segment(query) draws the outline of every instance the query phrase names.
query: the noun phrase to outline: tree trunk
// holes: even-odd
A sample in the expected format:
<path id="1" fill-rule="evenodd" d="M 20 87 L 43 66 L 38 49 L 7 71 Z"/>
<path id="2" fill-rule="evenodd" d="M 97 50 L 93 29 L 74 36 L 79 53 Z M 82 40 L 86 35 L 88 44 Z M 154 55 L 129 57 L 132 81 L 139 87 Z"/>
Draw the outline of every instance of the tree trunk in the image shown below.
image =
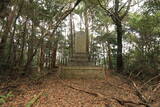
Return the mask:
<path id="1" fill-rule="evenodd" d="M 104 69 L 106 72 L 107 68 L 107 63 L 106 62 L 108 61 L 106 61 L 105 48 L 105 44 L 103 42 L 102 45 L 103 57 Z"/>
<path id="2" fill-rule="evenodd" d="M 34 38 L 35 34 L 34 36 L 35 31 L 33 23 L 32 25 L 32 32 L 29 38 L 28 45 L 28 50 L 27 57 L 27 61 L 25 65 L 25 70 L 27 70 L 30 66 L 34 56 L 36 55 L 37 51 L 37 50 L 36 48 L 34 52 L 34 48 L 33 45 L 34 47 L 33 41 L 34 43 Z M 41 41 L 40 42 L 41 44 Z"/>
<path id="3" fill-rule="evenodd" d="M 99 5 L 106 11 L 107 15 L 109 15 L 112 19 L 116 26 L 117 38 L 117 71 L 122 72 L 123 70 L 123 65 L 122 50 L 122 37 L 123 33 L 122 26 L 122 21 L 126 15 L 127 15 L 130 8 L 131 2 L 133 0 L 128 0 L 128 4 L 127 2 L 121 6 L 120 6 L 122 2 L 119 1 L 121 0 L 115 0 L 114 3 L 114 10 L 110 11 L 110 10 L 105 8 L 101 3 L 99 0 L 97 1 L 99 1 Z M 125 8 L 126 6 L 126 10 Z"/>
<path id="4" fill-rule="evenodd" d="M 85 21 L 85 25 L 86 39 L 86 52 L 89 53 L 89 30 L 88 25 L 89 27 L 88 22 L 87 11 L 87 7 L 85 7 L 84 16 Z"/>
<path id="5" fill-rule="evenodd" d="M 110 44 L 109 42 L 107 46 L 108 48 L 108 57 L 109 69 L 113 69 L 113 67 L 111 55 L 111 49 Z"/>
<path id="6" fill-rule="evenodd" d="M 117 22 L 116 24 L 117 36 L 117 71 L 122 72 L 123 70 L 123 62 L 122 49 L 122 37 L 123 33 L 122 26 L 121 22 Z"/>
<path id="7" fill-rule="evenodd" d="M 45 53 L 44 50 L 44 44 L 42 39 L 40 50 L 39 61 L 39 71 L 42 71 L 43 70 L 44 62 Z"/>
<path id="8" fill-rule="evenodd" d="M 7 8 L 11 0 L 0 0 L 0 18 L 3 18 L 8 15 L 7 11 L 8 13 L 7 9 L 8 10 Z"/>
<path id="9" fill-rule="evenodd" d="M 21 66 L 25 63 L 23 62 L 24 60 L 24 50 L 26 42 L 26 38 L 27 28 L 27 24 L 28 18 L 27 18 L 24 24 L 25 24 L 24 27 L 22 35 L 22 42 L 21 46 L 22 44 L 21 48 L 20 57 L 18 63 L 19 61 L 19 66 Z"/>
<path id="10" fill-rule="evenodd" d="M 70 40 L 71 38 L 70 47 L 70 54 L 72 57 L 73 53 L 73 27 L 72 18 L 72 14 L 70 14 Z"/>
<path id="11" fill-rule="evenodd" d="M 52 68 L 55 68 L 56 66 L 56 57 L 57 53 L 56 55 L 57 51 L 57 44 L 54 48 L 53 46 L 52 55 Z"/>
<path id="12" fill-rule="evenodd" d="M 37 52 L 37 49 L 35 49 L 32 55 L 28 58 L 27 62 L 24 67 L 24 71 L 27 71 L 30 66 L 33 59 Z"/>

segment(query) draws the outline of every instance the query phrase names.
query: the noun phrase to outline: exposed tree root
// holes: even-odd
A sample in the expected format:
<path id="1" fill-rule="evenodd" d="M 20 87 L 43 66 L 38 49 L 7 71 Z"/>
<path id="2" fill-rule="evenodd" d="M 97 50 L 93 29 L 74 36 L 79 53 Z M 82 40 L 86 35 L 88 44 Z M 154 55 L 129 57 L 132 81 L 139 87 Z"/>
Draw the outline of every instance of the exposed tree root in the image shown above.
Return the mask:
<path id="1" fill-rule="evenodd" d="M 75 90 L 86 93 L 93 96 L 103 98 L 101 99 L 106 99 L 105 95 L 101 94 L 102 93 L 97 93 L 84 90 L 76 88 L 72 86 L 68 85 L 65 85 L 68 87 Z"/>
<path id="2" fill-rule="evenodd" d="M 143 88 L 139 88 L 134 81 L 131 81 L 135 90 L 135 94 L 139 99 L 139 100 L 143 102 L 142 104 L 145 104 L 145 107 L 160 107 L 160 102 L 157 102 L 153 103 L 153 101 L 150 96 L 148 97 L 143 94 L 141 90 Z"/>
<path id="3" fill-rule="evenodd" d="M 160 107 L 160 103 L 159 102 L 157 103 L 152 103 L 151 100 L 142 93 L 141 88 L 138 87 L 134 81 L 130 80 L 129 81 L 131 82 L 135 93 L 134 94 L 138 97 L 141 102 L 137 102 L 125 100 L 117 98 L 112 98 L 108 99 L 106 96 L 106 95 L 100 93 L 94 92 L 92 92 L 78 88 L 74 87 L 75 86 L 68 85 L 60 78 L 58 77 L 62 83 L 64 85 L 70 88 L 78 91 L 83 92 L 90 95 L 101 98 L 103 102 L 104 101 L 107 101 L 105 100 L 110 101 L 111 101 L 111 99 L 116 101 L 121 105 L 125 107 L 143 107 L 141 106 L 146 107 Z M 116 88 L 125 89 L 122 87 L 118 87 Z M 130 91 L 132 90 L 128 90 L 126 91 Z"/>
<path id="4" fill-rule="evenodd" d="M 131 101 L 125 100 L 114 98 L 112 99 L 116 100 L 120 105 L 122 105 L 126 107 L 137 107 L 141 106 L 148 107 L 152 107 L 147 104 L 139 102 L 138 103 Z"/>
<path id="5" fill-rule="evenodd" d="M 129 101 L 121 100 L 117 98 L 110 98 L 115 100 L 121 105 L 127 107 L 138 107 L 143 105 L 145 107 L 153 107 L 151 106 L 146 103 L 140 103 L 142 102 L 137 103 L 132 101 Z M 86 93 L 93 96 L 101 98 L 103 100 L 105 100 L 112 101 L 108 99 L 104 94 L 93 92 L 88 91 L 76 88 L 72 86 L 66 85 L 68 87 L 75 90 Z"/>
<path id="6" fill-rule="evenodd" d="M 147 96 L 144 96 L 140 89 L 138 87 L 135 83 L 136 82 L 132 81 L 133 86 L 135 90 L 135 95 L 138 96 L 138 97 L 141 101 L 145 103 L 149 103 L 149 100 L 145 97 Z"/>
<path id="7" fill-rule="evenodd" d="M 153 92 L 156 92 L 159 88 L 160 90 L 160 81 L 155 88 L 154 87 Z"/>

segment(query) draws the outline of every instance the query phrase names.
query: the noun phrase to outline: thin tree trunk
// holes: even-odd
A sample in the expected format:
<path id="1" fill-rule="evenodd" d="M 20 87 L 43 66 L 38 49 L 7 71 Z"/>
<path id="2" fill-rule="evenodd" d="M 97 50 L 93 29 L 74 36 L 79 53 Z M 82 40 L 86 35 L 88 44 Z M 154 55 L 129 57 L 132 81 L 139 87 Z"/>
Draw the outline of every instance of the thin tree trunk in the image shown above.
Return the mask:
<path id="1" fill-rule="evenodd" d="M 37 50 L 36 48 L 34 52 L 33 46 L 34 46 L 33 42 L 35 42 L 33 40 L 34 36 L 33 38 L 34 34 L 34 26 L 32 23 L 32 33 L 29 38 L 28 47 L 27 60 L 26 64 L 25 65 L 25 69 L 26 71 L 29 67 L 30 69 L 30 66 L 34 56 L 36 55 Z M 41 41 L 40 42 L 41 44 Z"/>
<path id="2" fill-rule="evenodd" d="M 72 14 L 70 14 L 70 35 L 71 39 L 70 48 L 70 54 L 72 57 L 73 53 L 73 27 L 72 18 Z"/>
<path id="3" fill-rule="evenodd" d="M 31 55 L 27 61 L 27 62 L 24 67 L 24 71 L 27 71 L 30 67 L 31 63 L 33 60 L 33 59 L 37 52 L 37 49 L 35 49 L 32 55 Z"/>
<path id="4" fill-rule="evenodd" d="M 86 52 L 89 53 L 89 30 L 88 26 L 89 28 L 88 22 L 87 9 L 87 7 L 85 7 L 84 16 L 85 22 L 85 26 L 86 40 Z"/>
<path id="5" fill-rule="evenodd" d="M 21 43 L 22 47 L 21 45 L 21 51 L 19 61 L 19 66 L 21 66 L 25 63 L 23 62 L 24 60 L 24 50 L 26 42 L 26 37 L 25 39 L 26 35 L 27 31 L 26 32 L 27 28 L 26 30 L 27 26 L 28 17 L 25 22 L 25 23 L 22 36 L 22 45 Z"/>
<path id="6" fill-rule="evenodd" d="M 52 68 L 55 68 L 56 66 L 56 59 L 57 51 L 58 41 L 56 41 L 55 45 L 52 50 Z"/>
<path id="7" fill-rule="evenodd" d="M 107 46 L 108 48 L 108 59 L 109 65 L 109 69 L 113 69 L 113 67 L 111 55 L 111 49 L 110 44 L 109 42 Z"/>
<path id="8" fill-rule="evenodd" d="M 105 52 L 105 45 L 106 44 L 102 43 L 102 47 L 103 55 L 104 67 L 105 72 L 107 69 L 106 57 Z"/>
<path id="9" fill-rule="evenodd" d="M 72 41 L 73 45 L 72 43 L 73 49 L 73 54 L 75 50 L 74 51 L 75 46 L 74 48 L 75 44 L 75 33 L 76 33 L 75 29 L 75 25 L 74 20 L 72 20 L 73 22 L 72 21 L 73 25 L 73 43 Z"/>
<path id="10" fill-rule="evenodd" d="M 43 70 L 44 62 L 44 55 L 45 57 L 44 48 L 44 44 L 42 39 L 41 45 L 39 59 L 39 71 L 42 71 Z"/>

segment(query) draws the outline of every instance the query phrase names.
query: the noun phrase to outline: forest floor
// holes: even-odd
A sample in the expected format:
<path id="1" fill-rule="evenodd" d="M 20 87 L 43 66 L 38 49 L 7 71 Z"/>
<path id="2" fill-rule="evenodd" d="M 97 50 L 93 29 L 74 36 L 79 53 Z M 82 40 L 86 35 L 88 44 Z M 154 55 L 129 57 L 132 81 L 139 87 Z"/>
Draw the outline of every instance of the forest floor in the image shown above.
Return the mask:
<path id="1" fill-rule="evenodd" d="M 41 79 L 37 81 L 31 82 L 25 78 L 21 78 L 14 81 L 7 82 L 7 85 L 5 82 L 0 85 L 0 89 L 1 89 L 0 95 L 5 95 L 3 94 L 10 92 L 8 91 L 12 91 L 13 97 L 7 99 L 7 100 L 4 104 L 0 106 L 5 107 L 31 107 L 29 106 L 25 106 L 30 104 L 34 107 L 125 107 L 121 105 L 114 99 L 120 99 L 128 101 L 140 102 L 138 97 L 134 94 L 134 90 L 132 86 L 130 85 L 126 79 L 124 79 L 122 75 L 111 75 L 107 77 L 107 80 L 93 79 L 61 79 L 57 77 L 54 73 L 52 73 L 45 76 Z M 160 90 L 157 94 L 156 99 L 160 99 Z M 147 93 L 149 94 L 149 90 Z"/>

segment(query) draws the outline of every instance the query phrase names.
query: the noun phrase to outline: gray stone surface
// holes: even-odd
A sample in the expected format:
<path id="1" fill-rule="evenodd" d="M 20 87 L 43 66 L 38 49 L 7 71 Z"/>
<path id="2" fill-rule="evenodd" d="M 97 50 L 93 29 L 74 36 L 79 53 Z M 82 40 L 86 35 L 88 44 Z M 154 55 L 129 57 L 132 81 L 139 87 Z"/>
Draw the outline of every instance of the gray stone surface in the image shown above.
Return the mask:
<path id="1" fill-rule="evenodd" d="M 74 45 L 73 43 L 74 47 L 73 45 L 74 49 L 72 50 L 74 50 L 72 56 L 70 57 L 69 64 L 67 65 L 78 66 L 91 66 L 95 65 L 94 62 L 90 62 L 89 60 L 89 56 L 87 52 L 87 46 L 88 48 L 86 41 L 87 43 L 86 33 L 82 31 L 78 32 L 77 32 L 75 36 Z"/>
<path id="2" fill-rule="evenodd" d="M 86 33 L 82 31 L 78 32 L 77 32 L 75 37 L 75 41 L 74 45 L 75 43 L 74 49 L 74 53 L 86 53 L 86 49 L 87 51 L 86 47 L 87 43 L 86 45 Z"/>
<path id="3" fill-rule="evenodd" d="M 59 69 L 58 75 L 62 78 L 69 78 L 84 79 L 105 79 L 105 73 L 103 67 L 89 66 L 60 66 Z"/>

